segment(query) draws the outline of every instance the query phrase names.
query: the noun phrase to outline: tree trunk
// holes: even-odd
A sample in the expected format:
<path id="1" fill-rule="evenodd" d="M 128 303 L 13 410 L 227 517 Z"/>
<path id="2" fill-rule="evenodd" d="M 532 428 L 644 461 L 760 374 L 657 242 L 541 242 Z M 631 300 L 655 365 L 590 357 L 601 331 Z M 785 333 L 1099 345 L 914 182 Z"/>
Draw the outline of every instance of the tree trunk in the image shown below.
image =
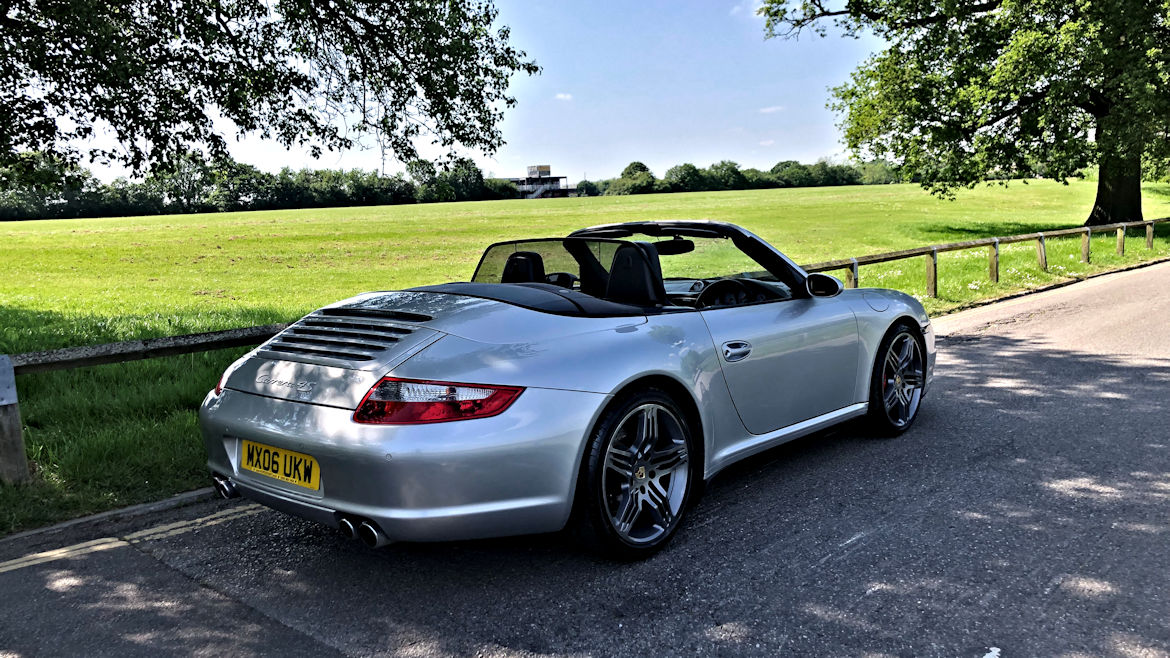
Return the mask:
<path id="1" fill-rule="evenodd" d="M 1085 222 L 1086 226 L 1099 225 L 1143 220 L 1141 201 L 1141 154 L 1127 155 L 1119 155 L 1117 146 L 1110 140 L 1102 140 L 1101 130 L 1098 128 L 1098 145 L 1101 150 L 1099 161 L 1098 190 L 1094 206 L 1089 217 Z"/>

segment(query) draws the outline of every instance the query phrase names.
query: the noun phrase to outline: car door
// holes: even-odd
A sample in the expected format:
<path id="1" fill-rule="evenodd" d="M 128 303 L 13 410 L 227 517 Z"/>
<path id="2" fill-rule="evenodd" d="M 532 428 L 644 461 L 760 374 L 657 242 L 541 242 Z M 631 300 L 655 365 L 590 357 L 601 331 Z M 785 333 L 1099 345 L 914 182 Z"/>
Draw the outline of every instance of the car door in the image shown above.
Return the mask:
<path id="1" fill-rule="evenodd" d="M 854 404 L 859 353 L 857 321 L 849 305 L 839 298 L 812 297 L 705 310 L 701 313 L 711 333 L 734 404 L 746 428 L 753 434 L 764 434 Z"/>

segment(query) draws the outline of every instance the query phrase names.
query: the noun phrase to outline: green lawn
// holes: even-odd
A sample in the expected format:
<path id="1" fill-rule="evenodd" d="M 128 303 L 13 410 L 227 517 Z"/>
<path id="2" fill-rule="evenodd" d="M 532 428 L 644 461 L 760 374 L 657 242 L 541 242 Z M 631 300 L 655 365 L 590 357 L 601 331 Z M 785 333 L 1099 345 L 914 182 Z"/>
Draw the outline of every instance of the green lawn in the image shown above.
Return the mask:
<path id="1" fill-rule="evenodd" d="M 587 225 L 638 219 L 705 218 L 737 222 L 773 242 L 797 261 L 807 263 L 944 242 L 1077 226 L 1091 207 L 1095 184 L 1037 182 L 963 192 L 952 202 L 938 200 L 910 185 L 610 197 L 15 223 L 0 225 L 0 354 L 287 321 L 311 309 L 358 292 L 469 278 L 483 246 L 495 240 L 560 234 Z M 205 484 L 203 454 L 195 430 L 194 409 L 237 350 L 21 377 L 19 386 L 30 454 L 39 468 L 34 486 L 0 488 L 0 534 L 80 514 L 153 499 Z M 1000 285 L 987 282 L 986 249 L 940 255 L 939 299 L 923 299 L 931 313 L 940 313 L 984 299 L 1170 253 L 1170 226 L 1163 226 L 1153 253 L 1144 250 L 1144 237 L 1131 237 L 1125 258 L 1114 255 L 1113 235 L 1096 238 L 1092 265 L 1079 263 L 1079 238 L 1050 242 L 1050 273 L 1038 270 L 1032 243 L 1003 247 Z M 898 287 L 922 298 L 926 287 L 922 258 L 861 269 L 862 286 Z M 1170 185 L 1146 187 L 1146 217 L 1170 216 Z"/>

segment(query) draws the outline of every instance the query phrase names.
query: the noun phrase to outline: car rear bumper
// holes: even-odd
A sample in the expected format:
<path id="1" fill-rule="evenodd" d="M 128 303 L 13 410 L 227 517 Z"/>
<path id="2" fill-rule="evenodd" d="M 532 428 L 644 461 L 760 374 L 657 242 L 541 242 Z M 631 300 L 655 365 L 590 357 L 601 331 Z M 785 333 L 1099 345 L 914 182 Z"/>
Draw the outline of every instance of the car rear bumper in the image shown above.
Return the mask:
<path id="1" fill-rule="evenodd" d="M 568 521 L 585 437 L 608 397 L 597 393 L 529 388 L 502 414 L 491 418 L 411 426 L 362 425 L 352 422 L 352 410 L 280 400 L 233 390 L 208 395 L 200 410 L 200 422 L 212 472 L 231 480 L 243 496 L 278 510 L 335 527 L 344 515 L 374 522 L 390 540 L 440 541 L 556 531 Z M 242 469 L 240 448 L 243 439 L 309 455 L 319 462 L 321 487 L 315 491 Z"/>

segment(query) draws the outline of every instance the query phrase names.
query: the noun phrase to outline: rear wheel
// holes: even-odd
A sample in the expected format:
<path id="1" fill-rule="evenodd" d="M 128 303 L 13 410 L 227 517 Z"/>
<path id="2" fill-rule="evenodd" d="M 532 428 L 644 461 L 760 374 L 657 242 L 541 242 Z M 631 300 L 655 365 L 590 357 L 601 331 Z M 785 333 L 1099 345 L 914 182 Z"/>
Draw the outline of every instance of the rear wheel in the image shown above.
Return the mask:
<path id="1" fill-rule="evenodd" d="M 657 389 L 648 389 L 625 399 L 608 410 L 592 434 L 578 498 L 578 530 L 586 541 L 605 554 L 618 559 L 640 559 L 650 556 L 664 545 L 678 528 L 689 505 L 695 486 L 695 468 L 692 463 L 693 439 L 685 415 L 668 395 Z"/>
<path id="2" fill-rule="evenodd" d="M 890 330 L 880 345 L 871 383 L 869 417 L 871 426 L 880 433 L 886 435 L 897 435 L 909 429 L 917 417 L 925 387 L 926 361 L 922 335 L 909 325 L 899 324 Z"/>

